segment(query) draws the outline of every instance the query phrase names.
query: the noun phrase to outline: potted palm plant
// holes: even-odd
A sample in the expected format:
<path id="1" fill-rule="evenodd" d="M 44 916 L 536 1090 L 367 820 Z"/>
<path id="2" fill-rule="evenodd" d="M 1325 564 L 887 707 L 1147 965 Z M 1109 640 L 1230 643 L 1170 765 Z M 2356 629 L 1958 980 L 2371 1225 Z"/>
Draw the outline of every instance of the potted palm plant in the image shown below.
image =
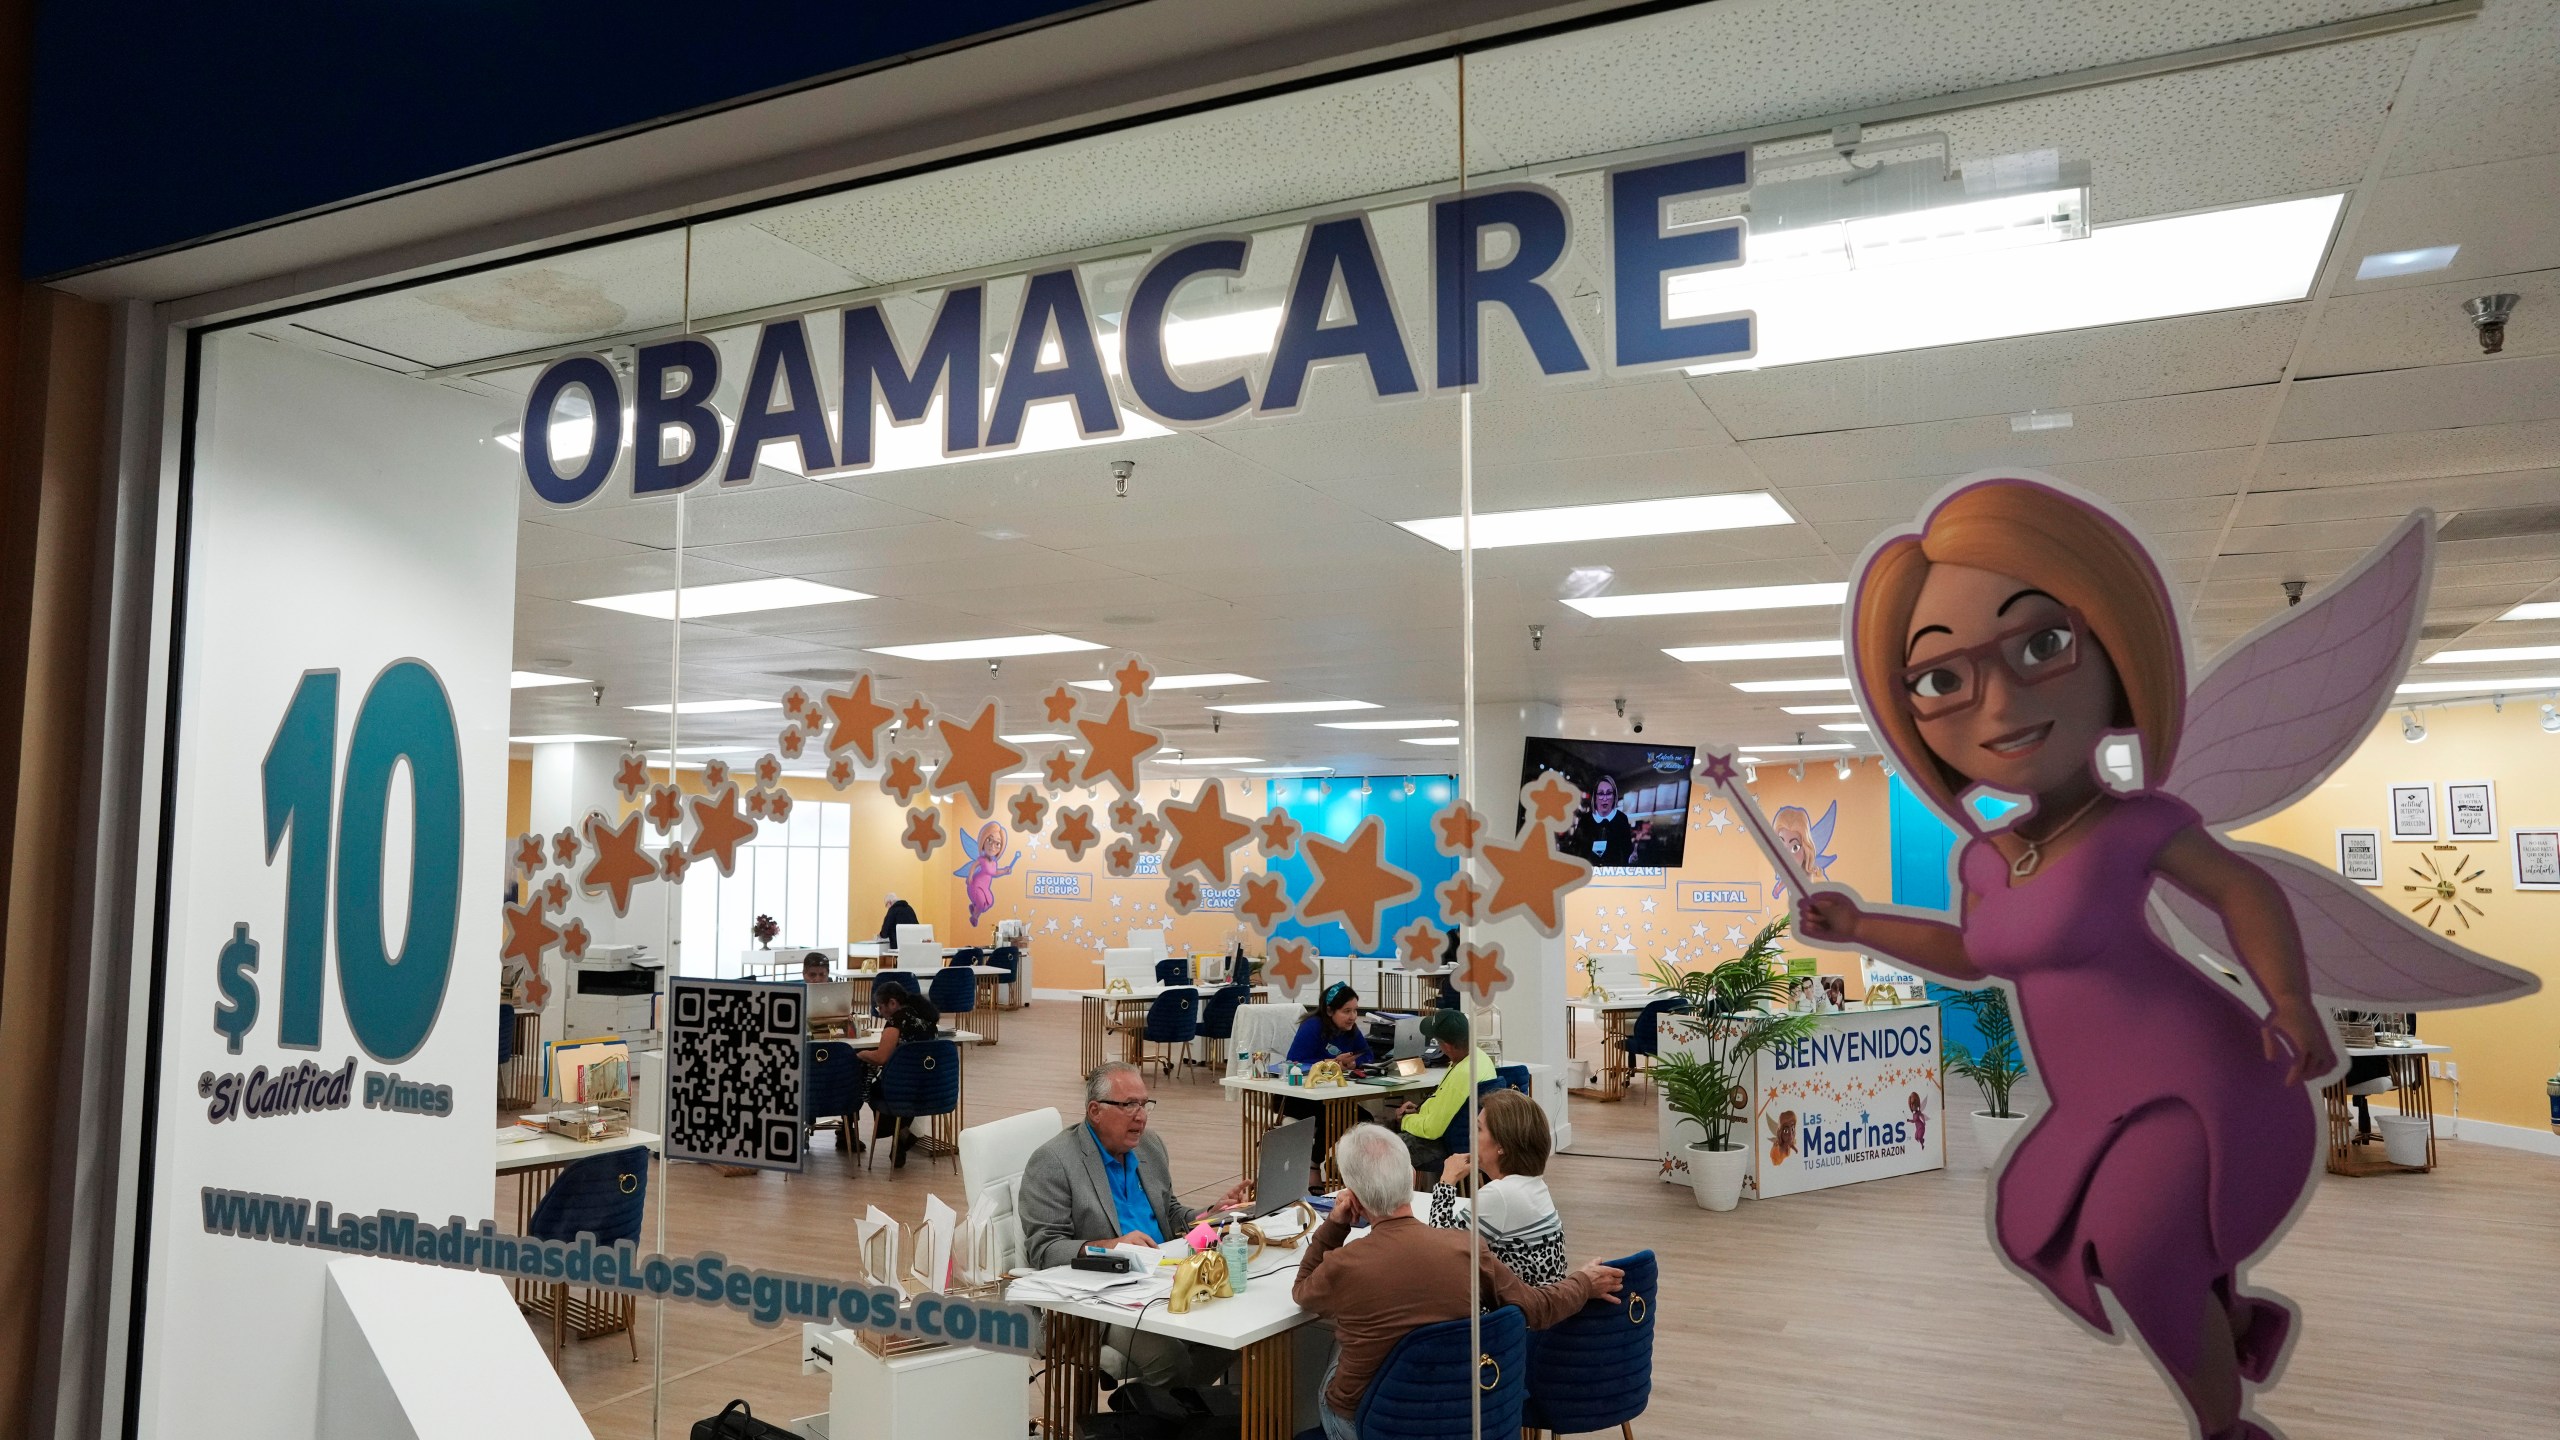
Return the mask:
<path id="1" fill-rule="evenodd" d="M 1749 1067 L 1756 1054 L 1810 1035 L 1819 1023 L 1815 1016 L 1785 1013 L 1788 985 L 1775 960 L 1789 920 L 1783 914 L 1763 927 L 1740 955 L 1707 970 L 1682 972 L 1656 961 L 1652 983 L 1684 1000 L 1687 1014 L 1661 1017 L 1686 1043 L 1662 1049 L 1651 1070 L 1663 1103 L 1684 1127 L 1694 1128 L 1701 1138 L 1687 1144 L 1692 1187 L 1700 1208 L 1729 1211 L 1737 1204 L 1750 1157 L 1750 1147 L 1734 1134 L 1737 1124 L 1748 1130 Z"/>
<path id="2" fill-rule="evenodd" d="M 1971 1111 L 1973 1134 L 1986 1167 L 1995 1164 L 2029 1117 L 2012 1107 L 2014 1085 L 2027 1074 L 2016 1040 L 2016 1028 L 2005 990 L 1993 985 L 1979 989 L 1947 992 L 1944 999 L 1970 1014 L 1981 1037 L 1980 1049 L 1950 1040 L 1945 1046 L 1946 1072 L 1975 1082 L 1988 1108 Z"/>

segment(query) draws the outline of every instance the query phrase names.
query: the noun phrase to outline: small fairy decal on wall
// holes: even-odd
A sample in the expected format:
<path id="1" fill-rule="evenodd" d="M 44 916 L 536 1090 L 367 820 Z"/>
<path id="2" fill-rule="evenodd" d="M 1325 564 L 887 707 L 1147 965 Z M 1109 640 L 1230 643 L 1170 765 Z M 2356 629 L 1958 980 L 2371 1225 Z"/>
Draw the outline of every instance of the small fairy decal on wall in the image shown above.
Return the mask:
<path id="1" fill-rule="evenodd" d="M 1011 874 L 1020 856 L 1007 857 L 1008 837 L 1004 824 L 990 820 L 980 828 L 974 838 L 964 829 L 959 837 L 968 861 L 951 873 L 965 880 L 969 927 L 975 928 L 995 904 L 993 889 L 995 880 Z"/>

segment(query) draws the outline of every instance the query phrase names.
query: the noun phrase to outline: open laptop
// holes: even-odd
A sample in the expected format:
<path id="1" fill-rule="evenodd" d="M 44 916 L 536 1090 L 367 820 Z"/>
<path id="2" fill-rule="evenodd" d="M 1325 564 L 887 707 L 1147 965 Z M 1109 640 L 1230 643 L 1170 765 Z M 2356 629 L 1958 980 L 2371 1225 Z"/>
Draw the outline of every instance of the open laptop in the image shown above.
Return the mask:
<path id="1" fill-rule="evenodd" d="M 1277 1212 L 1306 1197 L 1313 1163 L 1319 1117 L 1307 1116 L 1280 1126 L 1262 1136 L 1255 1186 L 1255 1199 L 1236 1209 L 1201 1218 L 1205 1220 L 1256 1219 Z"/>
<path id="2" fill-rule="evenodd" d="M 1379 1086 L 1393 1086 L 1425 1073 L 1427 1066 L 1423 1056 L 1415 1054 L 1390 1057 L 1375 1071 L 1356 1080 L 1356 1084 Z"/>

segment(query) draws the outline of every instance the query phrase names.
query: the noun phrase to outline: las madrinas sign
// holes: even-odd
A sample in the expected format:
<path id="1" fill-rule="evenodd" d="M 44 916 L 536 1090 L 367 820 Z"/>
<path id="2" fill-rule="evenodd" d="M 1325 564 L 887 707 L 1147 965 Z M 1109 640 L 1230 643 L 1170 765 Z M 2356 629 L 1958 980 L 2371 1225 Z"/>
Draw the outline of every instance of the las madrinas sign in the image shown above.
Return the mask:
<path id="1" fill-rule="evenodd" d="M 1167 315 L 1183 287 L 1243 275 L 1253 240 L 1232 234 L 1184 238 L 1152 256 L 1133 286 L 1120 322 L 1121 377 L 1113 384 L 1078 270 L 1069 264 L 1021 276 L 1021 299 L 1009 325 L 991 336 L 985 280 L 946 289 L 921 344 L 902 348 L 876 299 L 840 311 L 840 394 L 822 394 L 805 314 L 765 323 L 757 338 L 733 426 L 711 404 L 721 382 L 719 350 L 694 335 L 639 346 L 628 383 L 604 357 L 584 353 L 552 362 L 530 389 L 520 447 L 526 479 L 546 502 L 574 506 L 599 494 L 629 446 L 634 496 L 682 492 L 717 474 L 719 484 L 745 484 L 766 446 L 796 446 L 802 473 L 857 472 L 876 464 L 875 424 L 918 424 L 942 400 L 941 450 L 945 458 L 1004 451 L 1020 444 L 1030 406 L 1067 400 L 1082 438 L 1122 434 L 1129 409 L 1167 427 L 1190 428 L 1298 409 L 1316 365 L 1356 361 L 1380 400 L 1464 387 L 1479 380 L 1483 312 L 1496 306 L 1510 315 L 1540 371 L 1551 378 L 1590 372 L 1596 364 L 1565 317 L 1551 278 L 1573 242 L 1570 209 L 1554 191 L 1524 184 L 1431 201 L 1428 297 L 1395 295 L 1368 216 L 1356 213 L 1308 222 L 1268 355 L 1256 366 L 1211 382 L 1179 375 L 1167 349 Z M 1668 301 L 1673 278 L 1742 264 L 1746 222 L 1738 216 L 1675 228 L 1666 215 L 1671 202 L 1739 191 L 1751 183 L 1747 149 L 1614 169 L 1606 176 L 1606 336 L 1601 361 L 1618 374 L 1747 357 L 1755 353 L 1755 320 L 1749 312 L 1673 319 Z M 551 417 L 571 393 L 580 391 L 600 423 L 582 455 L 556 444 Z M 1400 314 L 1427 298 L 1431 354 L 1411 354 Z M 1489 232 L 1511 241 L 1500 261 L 1486 260 Z M 990 377 L 991 338 L 1003 347 Z"/>

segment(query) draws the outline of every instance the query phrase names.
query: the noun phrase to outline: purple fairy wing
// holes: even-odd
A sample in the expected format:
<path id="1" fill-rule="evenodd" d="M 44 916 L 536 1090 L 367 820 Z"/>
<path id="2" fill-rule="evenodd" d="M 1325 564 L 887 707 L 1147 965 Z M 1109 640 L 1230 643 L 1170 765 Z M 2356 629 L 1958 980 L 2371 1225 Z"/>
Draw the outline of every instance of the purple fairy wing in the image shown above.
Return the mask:
<path id="1" fill-rule="evenodd" d="M 2386 712 L 2418 637 L 2431 568 L 2432 516 L 2423 510 L 2411 515 L 2378 547 L 2320 595 L 2272 618 L 2219 655 L 2191 689 L 2181 742 L 2163 788 L 2193 805 L 2209 826 L 2225 830 L 2281 809 L 2313 788 L 2349 756 Z"/>
<path id="2" fill-rule="evenodd" d="M 2486 959 L 2425 928 L 2321 864 L 2265 845 L 2226 841 L 2258 865 L 2284 889 L 2300 931 L 2313 994 L 2325 1002 L 2342 1008 L 2440 1010 L 2501 1001 L 2537 991 L 2539 979 L 2526 971 Z M 2164 908 L 2177 926 L 2218 957 L 2236 953 L 2215 911 L 2171 884 L 2159 882 L 2154 889 L 2155 909 Z M 2194 953 L 2174 935 L 2163 936 L 2184 953 Z"/>

